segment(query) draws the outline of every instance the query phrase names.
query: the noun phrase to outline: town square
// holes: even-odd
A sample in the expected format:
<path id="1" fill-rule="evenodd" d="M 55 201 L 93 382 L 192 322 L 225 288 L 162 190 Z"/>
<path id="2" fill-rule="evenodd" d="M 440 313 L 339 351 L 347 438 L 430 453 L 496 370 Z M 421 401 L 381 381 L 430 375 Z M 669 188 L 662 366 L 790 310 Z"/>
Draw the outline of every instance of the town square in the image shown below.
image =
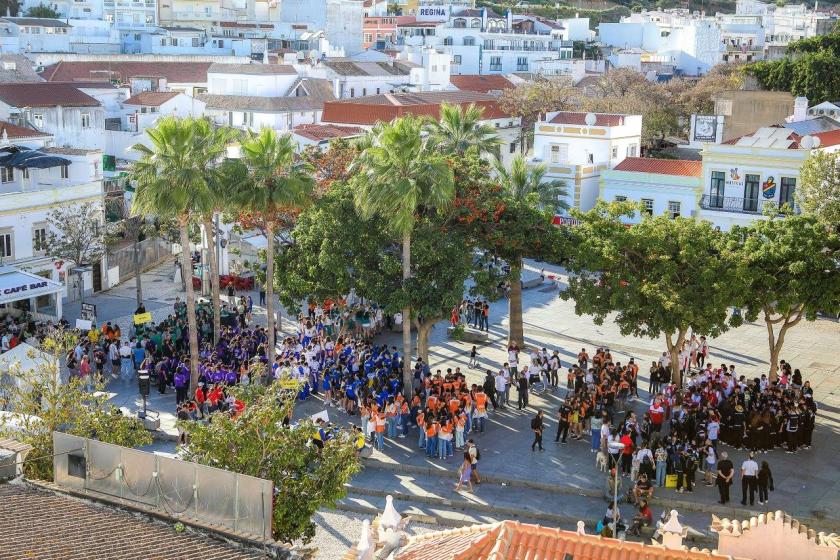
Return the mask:
<path id="1" fill-rule="evenodd" d="M 840 338 L 840 172 L 840 33 L 835 6 L 739 1 L 712 6 L 511 4 L 465 0 L 216 2 L 127 5 L 105 1 L 82 10 L 74 3 L 9 5 L 0 40 L 0 499 L 0 558 L 419 560 L 680 559 L 837 560 L 840 547 L 840 365 L 833 355 Z"/>

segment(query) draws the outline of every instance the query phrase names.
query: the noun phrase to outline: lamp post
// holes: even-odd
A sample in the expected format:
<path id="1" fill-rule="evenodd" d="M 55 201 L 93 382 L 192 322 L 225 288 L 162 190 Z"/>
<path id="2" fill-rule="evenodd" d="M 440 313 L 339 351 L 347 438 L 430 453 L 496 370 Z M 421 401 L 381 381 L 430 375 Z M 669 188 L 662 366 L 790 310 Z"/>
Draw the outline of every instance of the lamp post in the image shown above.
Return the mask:
<path id="1" fill-rule="evenodd" d="M 613 537 L 618 539 L 618 531 L 617 524 L 619 515 L 618 508 L 618 484 L 619 480 L 618 465 L 618 461 L 614 459 L 614 468 L 615 472 L 614 479 L 613 519 Z M 625 447 L 625 444 L 617 441 L 611 441 L 607 446 L 611 456 L 621 453 Z"/>
<path id="2" fill-rule="evenodd" d="M 138 413 L 138 418 L 145 419 L 147 415 L 147 398 L 150 392 L 150 376 L 149 371 L 145 369 L 138 370 L 139 391 L 143 401 L 143 411 Z"/>

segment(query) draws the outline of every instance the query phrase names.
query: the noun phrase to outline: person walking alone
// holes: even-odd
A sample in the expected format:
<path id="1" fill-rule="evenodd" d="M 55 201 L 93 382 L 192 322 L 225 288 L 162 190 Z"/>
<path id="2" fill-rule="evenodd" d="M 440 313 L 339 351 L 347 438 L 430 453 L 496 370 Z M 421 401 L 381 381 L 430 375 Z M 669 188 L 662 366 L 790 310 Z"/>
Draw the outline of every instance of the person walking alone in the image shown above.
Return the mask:
<path id="1" fill-rule="evenodd" d="M 730 499 L 729 492 L 729 487 L 731 486 L 734 475 L 734 465 L 728 458 L 728 453 L 724 450 L 720 455 L 720 459 L 717 464 L 717 477 L 716 481 L 720 496 L 719 504 L 724 504 L 728 503 Z"/>
<path id="2" fill-rule="evenodd" d="M 741 476 L 742 496 L 741 505 L 747 505 L 747 495 L 749 490 L 749 504 L 754 506 L 754 500 L 757 487 L 757 478 L 759 467 L 754 458 L 754 454 L 750 451 L 749 458 L 742 463 L 741 470 Z"/>
<path id="3" fill-rule="evenodd" d="M 471 480 L 472 472 L 472 466 L 469 451 L 465 451 L 464 454 L 462 463 L 458 471 L 459 475 L 459 480 L 454 490 L 456 492 L 460 491 L 462 485 L 467 483 L 469 492 L 473 492 L 473 488 Z"/>
<path id="4" fill-rule="evenodd" d="M 532 447 L 532 453 L 538 445 L 540 451 L 544 451 L 542 444 L 542 436 L 544 427 L 543 424 L 543 413 L 540 409 L 532 420 L 531 423 L 531 428 L 535 435 L 534 440 L 531 447 Z"/>
<path id="5" fill-rule="evenodd" d="M 759 500 L 759 504 L 763 505 L 769 503 L 769 495 L 768 491 L 774 491 L 774 484 L 771 470 L 767 461 L 762 461 L 761 466 L 758 472 L 757 479 Z"/>

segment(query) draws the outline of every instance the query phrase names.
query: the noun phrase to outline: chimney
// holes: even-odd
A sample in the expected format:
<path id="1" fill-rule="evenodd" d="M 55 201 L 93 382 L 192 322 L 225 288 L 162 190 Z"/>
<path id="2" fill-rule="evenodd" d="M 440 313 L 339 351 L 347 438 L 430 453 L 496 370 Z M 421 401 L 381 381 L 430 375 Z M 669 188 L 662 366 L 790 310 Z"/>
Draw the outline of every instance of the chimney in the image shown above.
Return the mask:
<path id="1" fill-rule="evenodd" d="M 797 122 L 809 119 L 808 118 L 808 98 L 801 96 L 795 98 L 794 102 L 794 106 L 793 117 L 791 122 Z"/>
<path id="2" fill-rule="evenodd" d="M 336 99 L 340 99 L 340 81 L 338 78 L 334 78 L 336 79 L 333 79 L 333 94 Z"/>
<path id="3" fill-rule="evenodd" d="M 662 535 L 662 545 L 666 548 L 672 550 L 681 550 L 683 546 L 683 539 L 687 534 L 687 528 L 685 528 L 678 522 L 678 512 L 675 510 L 671 510 L 670 515 L 666 523 L 659 528 Z"/>

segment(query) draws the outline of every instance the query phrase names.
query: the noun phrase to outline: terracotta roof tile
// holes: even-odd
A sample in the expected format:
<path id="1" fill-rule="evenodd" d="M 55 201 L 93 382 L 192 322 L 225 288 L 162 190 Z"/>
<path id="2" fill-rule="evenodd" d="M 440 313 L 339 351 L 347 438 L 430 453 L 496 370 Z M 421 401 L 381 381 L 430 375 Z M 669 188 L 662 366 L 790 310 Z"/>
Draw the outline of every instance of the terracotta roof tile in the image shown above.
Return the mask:
<path id="1" fill-rule="evenodd" d="M 114 80 L 126 82 L 135 77 L 164 77 L 170 84 L 177 83 L 194 83 L 201 84 L 207 82 L 207 71 L 212 62 L 115 62 L 109 61 L 93 62 L 62 61 L 45 68 L 41 75 L 45 79 L 52 82 L 59 81 L 66 82 L 89 81 L 109 81 Z"/>
<path id="2" fill-rule="evenodd" d="M 818 137 L 820 140 L 820 147 L 828 147 L 840 144 L 840 129 L 836 130 L 812 134 L 812 136 Z"/>
<path id="3" fill-rule="evenodd" d="M 99 507 L 83 500 L 20 485 L 2 484 L 0 488 L 0 501 L 3 505 L 4 524 L 0 536 L 0 551 L 3 558 L 65 559 L 70 558 L 106 558 L 110 560 L 160 560 L 177 558 L 181 560 L 254 560 L 269 557 L 253 549 L 239 548 L 190 532 L 178 534 L 170 526 L 109 507 Z"/>
<path id="4" fill-rule="evenodd" d="M 363 128 L 352 126 L 323 125 L 311 124 L 297 125 L 293 130 L 294 133 L 314 141 L 328 140 L 334 138 L 357 136 L 365 133 Z"/>
<path id="5" fill-rule="evenodd" d="M 551 123 L 559 124 L 584 125 L 587 113 L 583 112 L 561 112 L 551 119 Z M 595 126 L 603 126 L 608 127 L 622 125 L 625 115 L 596 113 L 596 121 Z"/>
<path id="6" fill-rule="evenodd" d="M 661 174 L 700 177 L 702 169 L 702 162 L 690 160 L 676 160 L 655 158 L 627 157 L 614 167 L 614 171 L 622 171 Z"/>
<path id="7" fill-rule="evenodd" d="M 76 107 L 85 106 L 100 106 L 99 102 L 94 98 L 81 91 L 74 84 L 39 82 L 31 83 L 18 83 L 0 84 L 0 100 L 13 107 L 43 107 L 66 106 Z"/>
<path id="8" fill-rule="evenodd" d="M 440 106 L 444 103 L 466 106 L 473 104 L 483 109 L 483 119 L 505 118 L 510 116 L 501 110 L 495 97 L 487 94 L 465 91 L 450 91 L 448 92 L 399 93 L 363 97 L 347 100 L 325 102 L 321 121 L 328 123 L 359 125 L 372 125 L 378 122 L 389 122 L 398 117 L 405 115 L 439 117 Z"/>
<path id="9" fill-rule="evenodd" d="M 130 105 L 149 106 L 157 107 L 177 96 L 179 92 L 161 92 L 145 91 L 134 95 L 122 103 L 125 104 Z"/>
<path id="10" fill-rule="evenodd" d="M 0 121 L 0 139 L 4 135 L 10 140 L 30 138 L 51 137 L 51 134 L 41 132 L 28 128 L 15 125 L 4 121 Z"/>
<path id="11" fill-rule="evenodd" d="M 408 544 L 399 551 L 395 560 L 563 560 L 569 557 L 576 559 L 597 560 L 721 560 L 729 558 L 706 550 L 675 550 L 634 542 L 628 542 L 591 535 L 511 521 L 505 521 L 495 524 L 474 526 L 410 537 Z"/>
<path id="12" fill-rule="evenodd" d="M 470 91 L 484 93 L 514 88 L 516 86 L 502 75 L 451 75 L 450 82 L 461 91 Z"/>

